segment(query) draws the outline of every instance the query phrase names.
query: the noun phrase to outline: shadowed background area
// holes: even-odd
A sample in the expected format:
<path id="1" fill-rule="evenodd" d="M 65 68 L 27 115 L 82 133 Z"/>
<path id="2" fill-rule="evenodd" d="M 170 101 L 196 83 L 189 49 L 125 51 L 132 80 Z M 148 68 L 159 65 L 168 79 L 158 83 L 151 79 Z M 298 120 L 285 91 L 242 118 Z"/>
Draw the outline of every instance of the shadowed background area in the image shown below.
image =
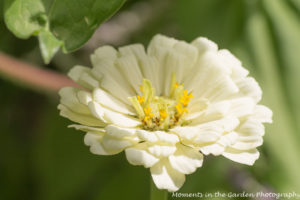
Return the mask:
<path id="1" fill-rule="evenodd" d="M 39 51 L 37 39 L 20 40 L 8 31 L 4 23 L 2 12 L 0 16 L 0 51 L 17 59 L 36 66 L 37 72 L 41 69 L 65 75 L 74 64 L 90 65 L 89 56 L 98 46 L 109 44 L 116 47 L 132 43 L 142 43 L 146 46 L 153 35 L 160 33 L 180 39 L 190 41 L 199 36 L 204 36 L 216 42 L 220 48 L 225 48 L 233 52 L 256 79 L 264 91 L 262 104 L 266 105 L 274 111 L 273 124 L 266 126 L 266 133 L 263 146 L 259 148 L 261 155 L 259 160 L 251 167 L 232 162 L 222 157 L 206 156 L 203 166 L 193 174 L 188 176 L 186 182 L 179 192 L 248 192 L 270 192 L 281 193 L 294 192 L 300 194 L 300 131 L 300 0 L 191 0 L 187 1 L 177 0 L 128 0 L 117 14 L 99 28 L 88 42 L 78 51 L 68 54 L 58 53 L 48 65 L 44 65 Z M 45 89 L 45 85 L 38 84 L 34 85 L 16 75 L 21 73 L 5 73 L 7 66 L 0 55 L 0 153 L 0 199 L 11 200 L 21 199 L 26 200 L 82 200 L 147 199 L 149 195 L 150 174 L 148 169 L 129 165 L 123 153 L 115 156 L 98 156 L 91 154 L 83 142 L 84 133 L 66 127 L 73 122 L 59 116 L 57 108 L 59 99 L 55 88 Z M 32 73 L 30 79 L 35 80 L 40 74 Z M 60 84 L 61 79 L 54 76 L 53 82 Z M 187 199 L 185 198 L 173 198 L 171 194 L 168 199 Z M 1 0 L 0 4 L 1 10 L 3 6 Z"/>

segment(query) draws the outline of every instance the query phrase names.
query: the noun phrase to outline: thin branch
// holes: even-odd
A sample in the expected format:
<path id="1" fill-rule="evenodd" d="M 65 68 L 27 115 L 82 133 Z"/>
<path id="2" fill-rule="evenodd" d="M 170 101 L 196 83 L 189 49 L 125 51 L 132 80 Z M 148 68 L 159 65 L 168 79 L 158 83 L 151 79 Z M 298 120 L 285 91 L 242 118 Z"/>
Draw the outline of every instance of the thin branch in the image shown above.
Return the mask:
<path id="1" fill-rule="evenodd" d="M 24 62 L 11 57 L 5 54 L 0 52 L 0 75 L 3 75 L 15 81 L 20 82 L 35 89 L 56 92 L 63 87 L 70 86 L 77 87 L 81 87 L 66 76 L 53 71 L 36 67 Z"/>

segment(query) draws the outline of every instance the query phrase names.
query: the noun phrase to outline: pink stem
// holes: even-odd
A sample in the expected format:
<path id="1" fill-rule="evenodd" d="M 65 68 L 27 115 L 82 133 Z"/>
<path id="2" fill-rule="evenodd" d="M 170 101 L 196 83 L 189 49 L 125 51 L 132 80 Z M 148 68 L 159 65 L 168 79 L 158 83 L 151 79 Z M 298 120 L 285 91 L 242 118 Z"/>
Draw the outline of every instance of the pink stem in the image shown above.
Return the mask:
<path id="1" fill-rule="evenodd" d="M 24 62 L 18 60 L 0 52 L 0 73 L 26 84 L 30 85 L 36 88 L 49 91 L 56 92 L 63 87 L 69 86 L 76 87 L 81 87 L 72 80 L 66 76 L 53 71 L 36 67 Z"/>

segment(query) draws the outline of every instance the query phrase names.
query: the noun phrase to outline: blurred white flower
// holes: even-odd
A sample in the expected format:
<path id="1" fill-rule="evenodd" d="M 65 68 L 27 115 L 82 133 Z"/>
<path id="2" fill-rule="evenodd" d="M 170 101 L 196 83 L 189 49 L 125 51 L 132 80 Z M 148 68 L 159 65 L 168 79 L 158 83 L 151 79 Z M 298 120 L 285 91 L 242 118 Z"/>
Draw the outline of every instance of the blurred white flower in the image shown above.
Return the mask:
<path id="1" fill-rule="evenodd" d="M 263 144 L 264 127 L 261 123 L 272 122 L 272 111 L 266 107 L 258 104 L 261 99 L 262 92 L 258 84 L 252 77 L 248 77 L 248 71 L 242 67 L 241 62 L 226 50 L 218 50 L 217 45 L 205 38 L 199 37 L 190 44 L 160 35 L 156 35 L 151 41 L 147 50 L 139 44 L 122 47 L 117 50 L 109 46 L 99 47 L 91 57 L 93 68 L 76 66 L 69 72 L 69 76 L 87 90 L 67 87 L 60 90 L 61 103 L 58 107 L 61 115 L 77 123 L 70 126 L 86 132 L 84 142 L 89 145 L 92 153 L 102 155 L 117 154 L 124 150 L 128 161 L 134 165 L 142 165 L 150 170 L 154 182 L 159 189 L 166 189 L 170 191 L 177 191 L 183 184 L 185 180 L 185 174 L 190 174 L 203 164 L 203 155 L 212 154 L 216 156 L 221 155 L 236 162 L 251 165 L 258 159 L 259 153 L 256 148 Z"/>

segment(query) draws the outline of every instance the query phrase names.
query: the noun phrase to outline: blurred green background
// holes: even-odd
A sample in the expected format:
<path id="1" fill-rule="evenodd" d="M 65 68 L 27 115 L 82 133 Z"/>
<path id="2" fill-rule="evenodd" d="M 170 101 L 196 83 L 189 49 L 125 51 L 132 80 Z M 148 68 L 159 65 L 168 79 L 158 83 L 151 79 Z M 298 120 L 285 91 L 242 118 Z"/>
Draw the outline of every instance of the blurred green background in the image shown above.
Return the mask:
<path id="1" fill-rule="evenodd" d="M 196 173 L 188 176 L 185 184 L 179 192 L 259 192 L 295 192 L 300 194 L 300 38 L 300 0 L 294 0 L 128 0 L 118 13 L 99 28 L 89 42 L 82 49 L 70 54 L 58 53 L 49 65 L 44 65 L 38 48 L 37 38 L 22 40 L 18 39 L 6 29 L 1 13 L 0 18 L 0 51 L 24 61 L 65 74 L 75 63 L 90 66 L 89 56 L 95 48 L 104 44 L 119 46 L 137 42 L 147 44 L 153 35 L 160 33 L 189 41 L 199 36 L 205 36 L 219 44 L 219 48 L 227 48 L 242 60 L 243 64 L 258 81 L 264 91 L 262 103 L 270 107 L 274 111 L 273 124 L 266 126 L 266 133 L 263 146 L 259 147 L 261 158 L 251 167 L 241 165 L 220 157 L 206 157 L 202 168 L 198 169 Z M 71 122 L 59 116 L 57 108 L 59 99 L 57 94 L 34 89 L 4 76 L 0 76 L 0 200 L 82 200 L 147 199 L 149 192 L 150 175 L 149 170 L 129 165 L 123 153 L 109 157 L 92 155 L 83 143 L 84 133 L 66 128 Z"/>

